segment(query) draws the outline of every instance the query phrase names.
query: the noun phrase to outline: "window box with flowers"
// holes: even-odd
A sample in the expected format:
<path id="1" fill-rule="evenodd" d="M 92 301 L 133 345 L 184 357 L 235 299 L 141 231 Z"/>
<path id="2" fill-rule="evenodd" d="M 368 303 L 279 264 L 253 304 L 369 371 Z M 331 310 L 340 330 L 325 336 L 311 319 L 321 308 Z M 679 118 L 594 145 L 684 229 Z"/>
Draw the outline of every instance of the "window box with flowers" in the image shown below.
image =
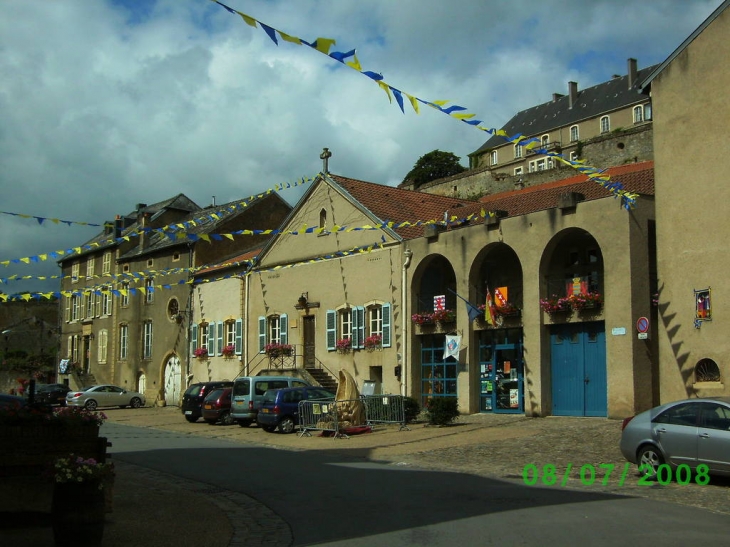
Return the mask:
<path id="1" fill-rule="evenodd" d="M 234 357 L 235 353 L 235 346 L 233 345 L 227 345 L 222 348 L 222 354 L 225 359 L 231 359 Z"/>
<path id="2" fill-rule="evenodd" d="M 365 338 L 364 343 L 364 347 L 366 351 L 371 352 L 377 350 L 382 349 L 382 336 L 376 334 Z"/>
<path id="3" fill-rule="evenodd" d="M 494 306 L 494 312 L 495 316 L 506 317 L 517 317 L 521 315 L 521 310 L 515 306 L 509 303 L 507 303 L 501 306 Z"/>
<path id="4" fill-rule="evenodd" d="M 344 338 L 336 341 L 336 351 L 339 353 L 345 354 L 350 352 L 352 345 L 352 340 L 349 338 Z"/>
<path id="5" fill-rule="evenodd" d="M 570 295 L 568 298 L 570 301 L 572 308 L 577 311 L 600 308 L 603 303 L 603 298 L 601 294 L 594 292 L 590 292 L 586 293 L 582 293 Z"/>
<path id="6" fill-rule="evenodd" d="M 204 347 L 200 347 L 195 349 L 194 354 L 195 357 L 201 360 L 204 360 L 208 358 L 209 352 L 208 354 L 208 349 Z"/>
<path id="7" fill-rule="evenodd" d="M 542 299 L 540 301 L 540 306 L 543 311 L 549 315 L 553 315 L 563 313 L 572 313 L 573 310 L 570 299 L 566 297 L 559 297 L 554 294 L 548 298 Z"/>
<path id="8" fill-rule="evenodd" d="M 433 324 L 434 320 L 431 313 L 416 313 L 412 315 L 412 320 L 415 324 L 420 325 L 424 325 Z"/>
<path id="9" fill-rule="evenodd" d="M 436 323 L 448 323 L 455 322 L 456 318 L 456 314 L 455 310 L 447 309 L 433 311 L 432 317 Z"/>
<path id="10" fill-rule="evenodd" d="M 292 353 L 292 346 L 288 344 L 272 343 L 268 344 L 264 347 L 264 351 L 270 358 L 274 358 L 284 356 L 290 356 Z"/>

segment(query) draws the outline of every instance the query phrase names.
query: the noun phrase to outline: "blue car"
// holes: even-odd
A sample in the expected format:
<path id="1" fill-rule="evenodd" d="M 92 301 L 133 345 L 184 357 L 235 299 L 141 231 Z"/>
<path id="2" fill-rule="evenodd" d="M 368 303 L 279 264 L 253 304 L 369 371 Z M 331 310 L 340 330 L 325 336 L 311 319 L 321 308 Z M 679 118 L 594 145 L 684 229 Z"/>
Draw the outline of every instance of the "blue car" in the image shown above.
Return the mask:
<path id="1" fill-rule="evenodd" d="M 318 386 L 274 389 L 265 391 L 262 406 L 257 415 L 257 424 L 267 432 L 274 432 L 278 428 L 281 433 L 293 433 L 299 421 L 299 402 L 303 400 L 318 400 L 333 401 L 336 395 Z"/>

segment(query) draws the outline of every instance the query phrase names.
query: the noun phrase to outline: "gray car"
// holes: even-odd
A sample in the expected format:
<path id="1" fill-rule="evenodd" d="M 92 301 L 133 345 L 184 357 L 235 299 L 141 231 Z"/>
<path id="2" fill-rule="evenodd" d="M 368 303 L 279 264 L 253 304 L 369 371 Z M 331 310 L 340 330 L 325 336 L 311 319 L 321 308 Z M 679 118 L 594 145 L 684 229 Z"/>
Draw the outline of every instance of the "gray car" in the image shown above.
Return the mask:
<path id="1" fill-rule="evenodd" d="M 117 386 L 116 385 L 102 385 L 92 386 L 79 391 L 69 391 L 66 396 L 66 405 L 73 406 L 83 407 L 89 410 L 94 410 L 98 407 L 112 407 L 117 406 L 121 408 L 125 408 L 130 405 L 133 408 L 139 408 L 145 404 L 145 396 L 135 391 L 129 391 Z"/>
<path id="2" fill-rule="evenodd" d="M 670 468 L 663 471 L 665 476 L 675 472 L 679 481 L 681 466 L 694 470 L 700 465 L 706 465 L 710 474 L 730 476 L 730 397 L 687 399 L 661 405 L 624 420 L 620 445 L 623 456 L 630 462 L 638 464 L 640 474 L 655 477 L 664 463 Z"/>

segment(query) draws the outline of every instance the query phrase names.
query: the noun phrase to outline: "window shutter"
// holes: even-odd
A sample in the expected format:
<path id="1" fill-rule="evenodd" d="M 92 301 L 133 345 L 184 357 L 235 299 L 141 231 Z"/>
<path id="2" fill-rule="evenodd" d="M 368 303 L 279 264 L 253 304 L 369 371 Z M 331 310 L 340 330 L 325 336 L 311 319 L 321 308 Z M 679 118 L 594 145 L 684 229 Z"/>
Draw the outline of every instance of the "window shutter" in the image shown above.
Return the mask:
<path id="1" fill-rule="evenodd" d="M 279 318 L 280 324 L 280 340 L 281 344 L 288 344 L 288 318 L 286 314 L 281 314 Z"/>
<path id="2" fill-rule="evenodd" d="M 198 339 L 198 326 L 199 325 L 195 324 L 192 326 L 191 345 L 191 354 L 195 354 L 194 353 L 198 346 L 197 347 Z"/>
<path id="3" fill-rule="evenodd" d="M 383 347 L 391 347 L 391 307 L 390 303 L 386 303 L 382 305 L 382 340 L 381 342 Z"/>
<path id="4" fill-rule="evenodd" d="M 365 330 L 365 310 L 363 306 L 358 306 L 353 309 L 353 335 L 352 348 L 364 348 Z"/>
<path id="5" fill-rule="evenodd" d="M 327 351 L 334 351 L 336 348 L 336 335 L 337 313 L 335 310 L 327 310 L 326 315 L 326 335 Z"/>
<path id="6" fill-rule="evenodd" d="M 217 332 L 216 327 L 216 322 L 210 322 L 208 328 L 208 351 L 211 356 L 216 356 L 216 336 Z"/>
<path id="7" fill-rule="evenodd" d="M 259 348 L 259 353 L 263 353 L 265 351 L 266 341 L 266 318 L 261 315 L 258 319 L 258 328 Z"/>
<path id="8" fill-rule="evenodd" d="M 217 336 L 216 355 L 223 355 L 224 329 L 224 325 L 222 321 L 217 322 Z"/>
<path id="9" fill-rule="evenodd" d="M 71 318 L 71 296 L 67 296 L 69 297 L 66 297 L 66 322 L 70 322 Z"/>
<path id="10" fill-rule="evenodd" d="M 235 353 L 240 356 L 242 352 L 242 320 L 237 318 L 235 326 Z"/>
<path id="11" fill-rule="evenodd" d="M 101 308 L 102 300 L 101 296 L 101 292 L 97 291 L 94 293 L 95 295 L 96 312 L 95 313 L 96 317 L 100 317 L 102 315 Z"/>

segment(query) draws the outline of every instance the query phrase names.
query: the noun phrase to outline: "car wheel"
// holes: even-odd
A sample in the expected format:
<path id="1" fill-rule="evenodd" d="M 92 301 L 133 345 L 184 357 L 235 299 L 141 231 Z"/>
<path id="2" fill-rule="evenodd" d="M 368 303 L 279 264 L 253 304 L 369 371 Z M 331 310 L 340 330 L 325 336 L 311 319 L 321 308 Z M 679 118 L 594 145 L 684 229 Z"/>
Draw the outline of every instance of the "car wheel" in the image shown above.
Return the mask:
<path id="1" fill-rule="evenodd" d="M 248 427 L 250 426 L 252 422 L 249 420 L 238 420 L 238 422 L 239 426 L 244 427 Z"/>
<path id="2" fill-rule="evenodd" d="M 659 466 L 664 463 L 664 459 L 659 449 L 652 445 L 644 445 L 639 449 L 637 459 L 639 470 L 642 476 L 654 479 L 657 474 Z"/>
<path id="3" fill-rule="evenodd" d="M 293 418 L 289 416 L 284 416 L 281 420 L 279 424 L 279 430 L 283 433 L 293 433 L 295 428 L 295 424 Z"/>
<path id="4" fill-rule="evenodd" d="M 130 404 L 132 408 L 140 408 L 142 405 L 141 399 L 137 397 L 135 397 L 131 399 Z"/>
<path id="5" fill-rule="evenodd" d="M 234 422 L 233 418 L 231 417 L 230 412 L 224 412 L 221 416 L 220 420 L 223 426 L 224 425 L 232 425 Z"/>
<path id="6" fill-rule="evenodd" d="M 275 431 L 277 426 L 263 425 L 261 427 L 265 432 L 272 433 Z"/>
<path id="7" fill-rule="evenodd" d="M 90 411 L 95 411 L 97 408 L 97 403 L 94 399 L 90 399 L 88 400 L 87 400 L 84 406 L 84 408 Z"/>
<path id="8" fill-rule="evenodd" d="M 199 417 L 195 416 L 187 415 L 189 416 L 185 416 L 185 418 L 188 422 L 193 423 L 197 422 L 198 418 Z"/>

